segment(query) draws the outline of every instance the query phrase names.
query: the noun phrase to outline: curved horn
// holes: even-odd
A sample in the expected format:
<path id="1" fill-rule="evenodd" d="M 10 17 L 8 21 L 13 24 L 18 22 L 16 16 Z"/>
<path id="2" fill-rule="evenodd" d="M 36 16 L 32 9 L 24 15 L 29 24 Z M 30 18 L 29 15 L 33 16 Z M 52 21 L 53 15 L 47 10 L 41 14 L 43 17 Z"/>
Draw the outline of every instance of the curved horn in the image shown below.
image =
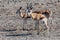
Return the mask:
<path id="1" fill-rule="evenodd" d="M 34 8 L 32 7 L 32 3 L 30 3 L 30 9 Z"/>
<path id="2" fill-rule="evenodd" d="M 29 9 L 29 6 L 27 2 L 27 9 Z"/>

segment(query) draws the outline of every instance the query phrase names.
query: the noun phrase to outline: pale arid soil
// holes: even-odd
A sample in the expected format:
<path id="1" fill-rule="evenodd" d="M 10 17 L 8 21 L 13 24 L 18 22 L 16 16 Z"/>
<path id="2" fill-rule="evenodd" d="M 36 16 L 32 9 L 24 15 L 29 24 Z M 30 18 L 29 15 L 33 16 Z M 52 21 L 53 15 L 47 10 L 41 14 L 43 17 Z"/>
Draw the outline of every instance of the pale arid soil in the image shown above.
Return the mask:
<path id="1" fill-rule="evenodd" d="M 0 40 L 60 40 L 60 0 L 0 0 Z M 26 31 L 19 30 L 23 28 L 23 22 L 24 22 L 22 18 L 20 18 L 20 17 L 17 13 L 16 15 L 17 8 L 18 10 L 20 6 L 24 7 L 25 9 L 26 5 L 26 2 L 30 3 L 31 1 L 34 6 L 34 2 L 35 3 L 45 4 L 44 5 L 40 5 L 39 8 L 39 9 L 43 9 L 46 8 L 51 10 L 52 12 L 52 16 L 51 16 L 49 21 L 48 19 L 49 23 L 50 24 L 48 24 L 50 28 L 51 28 L 49 33 L 45 32 L 40 32 L 40 33 L 38 36 L 37 33 L 34 29 L 34 31 L 31 30 L 31 33 L 34 35 L 29 34 L 31 35 L 26 34 L 28 35 L 19 35 L 21 36 L 15 34 L 22 34 L 24 33 L 25 34 L 30 32 Z M 27 24 L 26 22 L 24 26 L 28 29 L 31 27 L 33 27 L 33 30 L 35 25 L 34 24 L 35 21 L 31 19 L 27 19 Z M 14 34 L 16 35 L 14 36 L 5 36 L 8 35 L 12 35 L 10 34 Z M 36 9 L 39 7 L 33 6 L 35 10 L 36 7 Z M 11 31 L 12 29 L 14 31 Z M 9 29 L 10 31 L 8 31 Z M 17 29 L 17 30 L 16 31 L 16 29 Z"/>

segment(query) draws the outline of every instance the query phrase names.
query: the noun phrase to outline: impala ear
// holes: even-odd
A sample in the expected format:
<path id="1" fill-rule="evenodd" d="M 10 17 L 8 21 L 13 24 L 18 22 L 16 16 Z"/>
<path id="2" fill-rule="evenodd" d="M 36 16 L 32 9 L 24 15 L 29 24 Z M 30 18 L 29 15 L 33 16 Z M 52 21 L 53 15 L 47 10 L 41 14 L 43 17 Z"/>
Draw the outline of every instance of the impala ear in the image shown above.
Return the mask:
<path id="1" fill-rule="evenodd" d="M 28 2 L 27 4 L 27 10 L 29 7 Z"/>
<path id="2" fill-rule="evenodd" d="M 31 2 L 30 5 L 30 9 L 33 9 L 32 4 Z"/>
<path id="3" fill-rule="evenodd" d="M 20 15 L 21 12 L 19 11 L 23 8 L 21 7 L 16 11 L 16 15 L 18 12 Z"/>
<path id="4" fill-rule="evenodd" d="M 23 8 L 21 7 L 18 9 L 21 10 Z"/>

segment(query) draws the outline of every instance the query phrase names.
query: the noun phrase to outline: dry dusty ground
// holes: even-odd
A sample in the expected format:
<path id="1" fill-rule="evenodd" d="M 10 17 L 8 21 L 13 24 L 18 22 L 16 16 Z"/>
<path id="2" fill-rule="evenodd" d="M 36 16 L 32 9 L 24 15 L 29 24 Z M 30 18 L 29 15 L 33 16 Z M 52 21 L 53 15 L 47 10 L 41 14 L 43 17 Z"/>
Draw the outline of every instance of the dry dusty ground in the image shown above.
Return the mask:
<path id="1" fill-rule="evenodd" d="M 0 40 L 60 40 L 60 0 L 0 0 Z M 45 32 L 40 32 L 40 34 L 39 35 L 35 34 L 38 33 L 34 30 L 35 31 L 31 31 L 31 33 L 34 35 L 28 34 L 30 35 L 26 34 L 28 35 L 23 35 L 24 32 L 25 34 L 30 32 L 27 32 L 29 31 L 25 31 L 19 30 L 23 28 L 23 22 L 24 22 L 22 18 L 18 17 L 20 16 L 16 14 L 17 8 L 18 10 L 20 6 L 24 7 L 25 9 L 26 5 L 26 2 L 30 3 L 31 1 L 33 5 L 35 4 L 33 3 L 38 3 L 43 4 L 45 5 L 41 5 L 40 4 L 39 9 L 43 9 L 46 8 L 51 10 L 52 12 L 52 16 L 50 17 L 49 24 L 48 24 L 50 28 L 51 26 L 50 32 L 49 33 Z M 26 25 L 25 23 L 25 27 L 29 29 L 29 27 L 33 27 L 33 29 L 35 25 L 34 24 L 35 21 L 31 19 L 28 19 Z M 14 36 L 15 35 L 11 36 L 5 36 L 7 35 L 11 35 L 12 34 L 22 34 L 19 36 L 20 35 L 16 35 Z M 32 6 L 37 9 L 39 7 L 34 6 Z M 18 29 L 17 31 L 15 30 Z M 8 32 L 8 30 L 9 30 L 9 31 Z M 11 30 L 12 30 L 12 31 L 11 32 Z"/>

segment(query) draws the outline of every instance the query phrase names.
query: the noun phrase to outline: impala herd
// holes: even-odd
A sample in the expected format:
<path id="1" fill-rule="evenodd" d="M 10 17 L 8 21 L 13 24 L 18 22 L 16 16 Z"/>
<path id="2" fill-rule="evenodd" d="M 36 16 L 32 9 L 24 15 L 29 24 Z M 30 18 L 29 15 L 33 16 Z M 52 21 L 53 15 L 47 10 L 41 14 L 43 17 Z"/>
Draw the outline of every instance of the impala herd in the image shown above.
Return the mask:
<path id="1" fill-rule="evenodd" d="M 43 23 L 44 25 L 45 23 L 46 30 L 49 30 L 48 23 L 47 22 L 50 16 L 51 12 L 49 9 L 41 10 L 34 10 L 36 11 L 32 10 L 33 8 L 31 2 L 29 6 L 28 3 L 26 9 L 23 9 L 23 7 L 20 7 L 19 10 L 18 9 L 16 13 L 19 13 L 20 17 L 25 18 L 23 19 L 32 18 L 33 20 L 37 20 L 37 21 L 41 20 Z M 24 11 L 23 12 L 23 10 L 24 10 Z"/>

